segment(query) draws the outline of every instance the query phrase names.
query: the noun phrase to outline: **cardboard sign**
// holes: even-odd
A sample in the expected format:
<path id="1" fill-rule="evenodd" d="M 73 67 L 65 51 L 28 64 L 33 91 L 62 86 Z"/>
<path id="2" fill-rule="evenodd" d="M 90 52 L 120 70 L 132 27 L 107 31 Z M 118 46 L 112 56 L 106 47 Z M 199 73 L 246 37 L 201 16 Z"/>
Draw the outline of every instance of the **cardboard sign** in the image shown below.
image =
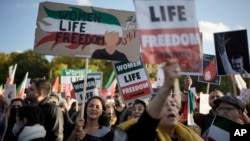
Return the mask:
<path id="1" fill-rule="evenodd" d="M 91 6 L 81 6 L 47 2 L 40 2 L 37 20 L 37 26 L 35 36 L 35 40 L 34 51 L 38 53 L 49 55 L 68 56 L 72 57 L 79 56 L 84 56 L 98 59 L 102 59 L 122 61 L 135 61 L 139 59 L 140 50 L 139 49 L 139 37 L 136 28 L 135 17 L 135 13 L 130 11 L 123 11 L 108 9 L 99 8 Z M 110 49 L 114 49 L 115 51 L 110 51 Z M 105 49 L 108 48 L 108 51 Z"/>
<path id="2" fill-rule="evenodd" d="M 135 0 L 134 3 L 135 3 L 137 23 L 140 36 L 142 51 L 142 56 L 143 62 L 148 63 L 155 64 L 166 61 L 171 58 L 178 58 L 180 64 L 182 69 L 183 73 L 188 72 L 186 73 L 200 74 L 202 71 L 202 53 L 201 38 L 195 12 L 194 0 L 158 0 L 157 2 L 154 0 L 140 1 L 142 0 Z"/>
<path id="3" fill-rule="evenodd" d="M 6 99 L 8 104 L 10 104 L 12 99 L 15 99 L 16 97 L 16 84 L 5 84 L 4 87 L 5 91 L 4 95 L 5 93 L 5 97 Z"/>
<path id="4" fill-rule="evenodd" d="M 215 55 L 203 54 L 203 73 L 202 73 L 203 75 L 198 77 L 198 82 L 208 83 L 218 85 L 220 85 L 221 76 L 218 76 L 217 73 L 217 66 L 216 66 L 217 64 Z"/>
<path id="5" fill-rule="evenodd" d="M 135 62 L 113 62 L 114 69 L 116 73 L 117 77 L 120 94 L 121 94 L 123 99 L 126 103 L 138 98 L 144 99 L 145 98 L 150 97 L 152 90 L 152 88 L 150 83 L 149 78 L 144 65 L 141 60 L 139 60 Z"/>

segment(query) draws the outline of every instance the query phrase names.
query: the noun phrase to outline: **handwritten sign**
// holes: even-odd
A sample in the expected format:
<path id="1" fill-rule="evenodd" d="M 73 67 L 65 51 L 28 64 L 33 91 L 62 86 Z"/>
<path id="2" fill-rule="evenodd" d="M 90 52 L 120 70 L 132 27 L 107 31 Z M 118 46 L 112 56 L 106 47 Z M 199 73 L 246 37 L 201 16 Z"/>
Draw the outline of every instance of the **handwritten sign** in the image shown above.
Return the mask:
<path id="1" fill-rule="evenodd" d="M 37 20 L 37 26 L 35 36 L 34 51 L 38 53 L 49 55 L 68 56 L 72 57 L 79 56 L 89 56 L 96 59 L 103 59 L 121 61 L 135 61 L 139 59 L 140 50 L 139 38 L 136 28 L 135 17 L 135 13 L 131 11 L 122 11 L 109 9 L 105 9 L 91 6 L 81 6 L 47 2 L 41 2 L 39 5 L 39 10 Z M 113 47 L 114 51 L 110 51 L 111 47 Z"/>

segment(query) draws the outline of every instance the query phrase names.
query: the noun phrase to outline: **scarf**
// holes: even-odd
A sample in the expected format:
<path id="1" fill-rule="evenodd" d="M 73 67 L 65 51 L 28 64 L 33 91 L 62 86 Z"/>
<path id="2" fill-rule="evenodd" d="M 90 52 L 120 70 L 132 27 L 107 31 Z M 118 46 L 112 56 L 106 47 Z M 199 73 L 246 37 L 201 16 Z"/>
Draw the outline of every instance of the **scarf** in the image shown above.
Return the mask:
<path id="1" fill-rule="evenodd" d="M 190 128 L 183 124 L 179 122 L 176 127 L 175 130 L 175 132 L 179 138 L 179 141 L 203 141 L 203 139 L 196 133 Z M 163 131 L 158 128 L 156 130 L 156 134 L 155 141 L 172 141 L 170 136 Z M 124 131 L 125 131 L 129 130 L 135 123 L 136 125 L 137 119 L 131 119 L 116 126 Z"/>

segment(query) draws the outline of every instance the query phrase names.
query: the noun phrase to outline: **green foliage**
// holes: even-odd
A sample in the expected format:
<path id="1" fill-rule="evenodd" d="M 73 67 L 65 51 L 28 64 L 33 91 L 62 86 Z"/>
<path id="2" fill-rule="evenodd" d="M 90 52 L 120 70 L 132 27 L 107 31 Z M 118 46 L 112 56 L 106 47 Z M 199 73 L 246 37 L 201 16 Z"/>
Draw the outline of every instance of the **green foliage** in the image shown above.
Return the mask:
<path id="1" fill-rule="evenodd" d="M 29 50 L 22 53 L 19 53 L 15 52 L 10 54 L 9 57 L 9 58 L 5 65 L 3 69 L 5 75 L 3 77 L 5 80 L 4 82 L 1 79 L 1 83 L 6 83 L 5 82 L 8 77 L 8 70 L 9 66 L 16 64 L 17 64 L 17 67 L 15 75 L 14 84 L 15 82 L 18 86 L 21 83 L 27 71 L 28 73 L 29 71 L 29 78 L 40 77 L 44 77 L 48 78 L 49 74 L 50 64 L 43 54 L 41 55 L 36 53 L 31 50 Z"/>

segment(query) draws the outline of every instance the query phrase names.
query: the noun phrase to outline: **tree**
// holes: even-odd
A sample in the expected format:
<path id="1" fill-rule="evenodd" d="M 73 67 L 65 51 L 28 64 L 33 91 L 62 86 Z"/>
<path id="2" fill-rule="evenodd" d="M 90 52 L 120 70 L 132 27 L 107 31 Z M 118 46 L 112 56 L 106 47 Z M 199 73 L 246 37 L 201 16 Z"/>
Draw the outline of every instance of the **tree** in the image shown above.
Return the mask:
<path id="1" fill-rule="evenodd" d="M 45 55 L 43 55 L 36 53 L 31 50 L 28 50 L 22 53 L 11 53 L 10 55 L 11 59 L 10 64 L 16 64 L 17 62 L 17 68 L 15 77 L 14 81 L 18 86 L 22 81 L 27 71 L 28 73 L 29 71 L 29 76 L 27 77 L 31 78 L 42 77 L 49 78 L 50 63 L 48 61 L 45 57 Z"/>
<path id="2" fill-rule="evenodd" d="M 10 65 L 11 67 L 10 61 L 11 59 L 9 54 L 1 53 L 0 54 L 0 61 L 1 59 L 0 64 L 0 73 L 1 71 L 0 80 L 0 85 L 3 84 L 5 84 L 6 81 L 8 76 L 8 69 Z"/>

